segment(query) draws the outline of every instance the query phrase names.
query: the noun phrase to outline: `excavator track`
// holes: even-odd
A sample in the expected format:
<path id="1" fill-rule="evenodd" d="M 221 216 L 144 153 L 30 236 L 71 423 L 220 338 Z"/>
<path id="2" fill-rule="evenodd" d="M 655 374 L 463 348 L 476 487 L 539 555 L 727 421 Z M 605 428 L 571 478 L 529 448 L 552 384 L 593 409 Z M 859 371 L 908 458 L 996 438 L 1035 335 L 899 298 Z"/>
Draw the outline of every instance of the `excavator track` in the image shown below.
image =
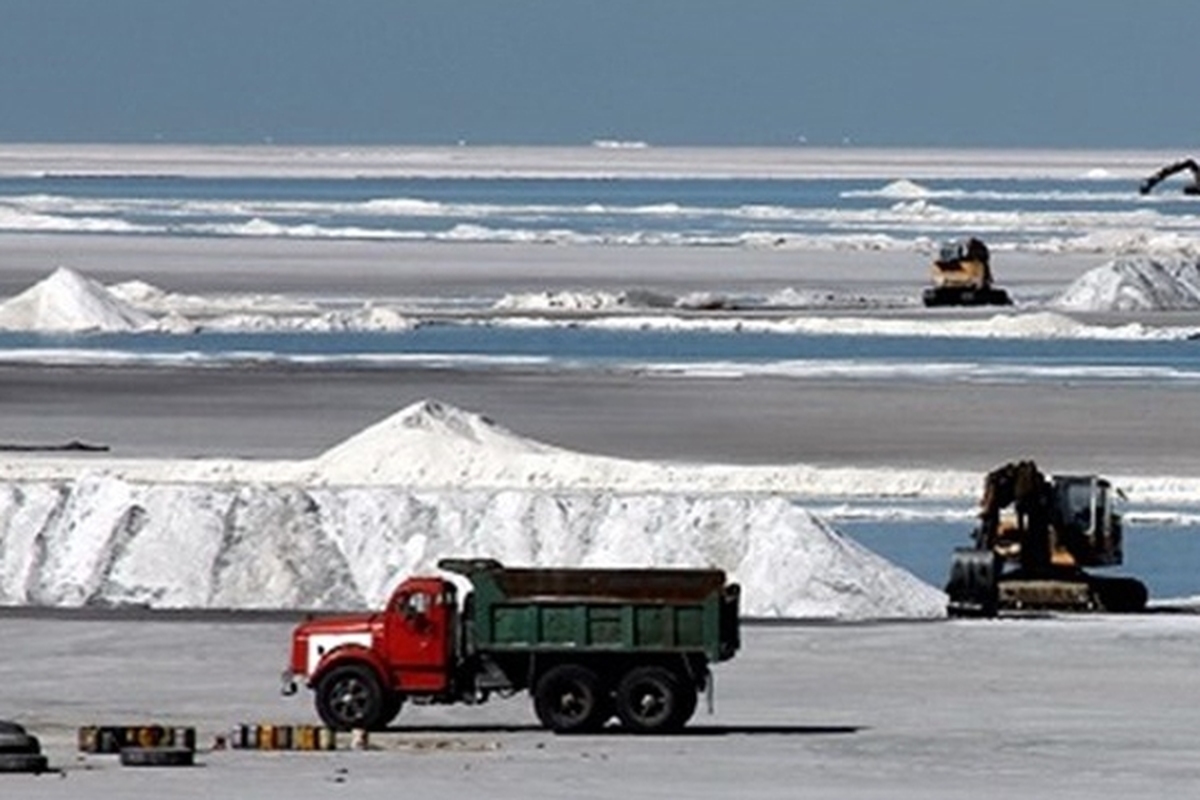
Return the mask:
<path id="1" fill-rule="evenodd" d="M 1125 577 L 1096 576 L 1080 570 L 1064 570 L 1042 575 L 1030 575 L 1017 570 L 1004 574 L 999 560 L 992 551 L 965 548 L 956 550 L 952 561 L 951 576 L 946 588 L 949 599 L 947 612 L 950 617 L 997 617 L 1006 612 L 1056 611 L 1067 612 L 1138 613 L 1145 612 L 1148 599 L 1147 586 L 1137 579 Z"/>
<path id="2" fill-rule="evenodd" d="M 927 307 L 948 306 L 1012 305 L 1011 299 L 1005 290 L 994 288 L 937 287 L 926 289 L 922 295 L 923 304 Z"/>

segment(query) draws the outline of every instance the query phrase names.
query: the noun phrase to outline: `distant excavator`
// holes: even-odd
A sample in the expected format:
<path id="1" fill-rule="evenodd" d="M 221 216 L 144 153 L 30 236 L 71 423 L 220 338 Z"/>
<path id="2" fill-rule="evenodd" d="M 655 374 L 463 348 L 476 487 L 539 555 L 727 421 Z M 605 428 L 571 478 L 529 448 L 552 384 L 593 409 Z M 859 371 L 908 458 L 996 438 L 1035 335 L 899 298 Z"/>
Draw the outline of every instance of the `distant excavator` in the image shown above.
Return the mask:
<path id="1" fill-rule="evenodd" d="M 1150 193 L 1154 187 L 1166 179 L 1179 172 L 1190 171 L 1191 175 L 1191 181 L 1183 186 L 1183 193 L 1187 195 L 1200 195 L 1200 167 L 1195 160 L 1188 158 L 1173 163 L 1164 167 L 1145 179 L 1139 187 L 1139 193 L 1144 195 Z"/>
<path id="2" fill-rule="evenodd" d="M 922 299 L 925 306 L 1011 305 L 1011 300 L 1006 291 L 993 285 L 993 278 L 990 267 L 990 253 L 984 242 L 977 238 L 971 238 L 943 243 L 930 269 L 930 278 L 932 285 L 923 292 Z"/>
<path id="3" fill-rule="evenodd" d="M 1148 588 L 1138 579 L 1116 576 L 1097 576 L 1082 568 L 1116 566 L 1123 562 L 1121 517 L 1113 508 L 1114 490 L 1109 481 L 1094 475 L 1045 476 L 1031 460 L 1002 465 L 987 475 L 973 547 L 956 549 L 947 586 L 949 616 L 996 616 L 1001 610 L 1034 610 L 1138 612 L 1146 608 Z"/>

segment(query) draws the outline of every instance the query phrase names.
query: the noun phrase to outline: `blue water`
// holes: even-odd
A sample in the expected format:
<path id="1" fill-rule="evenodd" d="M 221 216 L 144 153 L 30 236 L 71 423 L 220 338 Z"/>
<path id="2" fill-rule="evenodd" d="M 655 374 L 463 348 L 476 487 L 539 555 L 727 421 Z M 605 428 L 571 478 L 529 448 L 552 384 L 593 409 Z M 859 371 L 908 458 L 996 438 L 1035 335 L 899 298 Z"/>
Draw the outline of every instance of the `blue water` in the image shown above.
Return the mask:
<path id="1" fill-rule="evenodd" d="M 184 337 L 162 334 L 112 334 L 77 336 L 52 336 L 23 333 L 0 333 L 0 352 L 24 349 L 67 349 L 81 351 L 118 351 L 141 355 L 190 353 L 243 358 L 279 356 L 317 357 L 333 361 L 361 356 L 400 355 L 415 357 L 517 357 L 556 366 L 594 367 L 727 362 L 753 365 L 797 361 L 920 365 L 934 363 L 1003 367 L 1005 380 L 1089 380 L 1185 383 L 1200 381 L 1200 341 L 1118 341 L 974 339 L 696 332 L 618 331 L 568 327 L 510 328 L 460 324 L 429 324 L 409 331 L 390 333 L 210 333 Z M 1087 368 L 1126 368 L 1129 374 L 1090 376 Z M 1029 374 L 1033 367 L 1056 369 L 1046 374 Z M 987 372 L 983 379 L 999 379 Z"/>
<path id="2" fill-rule="evenodd" d="M 1200 530 L 1195 527 L 1166 527 L 1143 525 L 1128 525 L 1125 530 L 1124 545 L 1125 563 L 1119 568 L 1097 570 L 1098 574 L 1135 576 L 1147 584 L 1152 600 L 1200 595 Z M 875 522 L 847 521 L 836 524 L 838 529 L 861 544 L 931 584 L 940 587 L 945 584 L 953 549 L 970 545 L 970 523 L 932 521 L 910 522 Z"/>

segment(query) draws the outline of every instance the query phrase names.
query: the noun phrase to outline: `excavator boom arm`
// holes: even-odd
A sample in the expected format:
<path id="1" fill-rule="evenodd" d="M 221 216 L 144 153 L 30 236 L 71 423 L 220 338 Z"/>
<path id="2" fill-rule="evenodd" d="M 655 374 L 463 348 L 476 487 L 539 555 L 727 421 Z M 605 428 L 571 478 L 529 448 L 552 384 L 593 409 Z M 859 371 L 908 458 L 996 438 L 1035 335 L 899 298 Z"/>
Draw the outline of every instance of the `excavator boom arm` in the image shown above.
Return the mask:
<path id="1" fill-rule="evenodd" d="M 1193 183 L 1184 192 L 1195 193 L 1188 191 L 1194 186 L 1200 192 L 1200 167 L 1195 160 L 1188 158 L 1173 163 L 1162 168 L 1144 180 L 1139 188 L 1140 194 L 1146 195 L 1156 186 L 1168 177 L 1188 169 L 1193 177 Z"/>

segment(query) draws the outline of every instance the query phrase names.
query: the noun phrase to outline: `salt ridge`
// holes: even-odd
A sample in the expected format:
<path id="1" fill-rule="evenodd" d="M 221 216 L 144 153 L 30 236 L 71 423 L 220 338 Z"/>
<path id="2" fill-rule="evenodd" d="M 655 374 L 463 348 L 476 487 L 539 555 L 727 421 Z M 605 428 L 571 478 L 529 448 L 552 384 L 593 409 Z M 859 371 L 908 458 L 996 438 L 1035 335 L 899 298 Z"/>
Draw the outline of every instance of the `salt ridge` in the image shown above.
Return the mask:
<path id="1" fill-rule="evenodd" d="M 290 487 L 134 484 L 106 477 L 87 477 L 72 484 L 0 484 L 0 603 L 61 606 L 134 604 L 174 608 L 328 608 L 379 607 L 401 576 L 432 571 L 441 557 L 487 555 L 517 566 L 717 566 L 743 585 L 742 612 L 756 616 L 846 619 L 915 618 L 943 616 L 946 596 L 842 536 L 815 517 L 781 500 L 725 496 L 644 495 L 458 491 L 414 493 L 403 489 L 305 489 Z"/>

